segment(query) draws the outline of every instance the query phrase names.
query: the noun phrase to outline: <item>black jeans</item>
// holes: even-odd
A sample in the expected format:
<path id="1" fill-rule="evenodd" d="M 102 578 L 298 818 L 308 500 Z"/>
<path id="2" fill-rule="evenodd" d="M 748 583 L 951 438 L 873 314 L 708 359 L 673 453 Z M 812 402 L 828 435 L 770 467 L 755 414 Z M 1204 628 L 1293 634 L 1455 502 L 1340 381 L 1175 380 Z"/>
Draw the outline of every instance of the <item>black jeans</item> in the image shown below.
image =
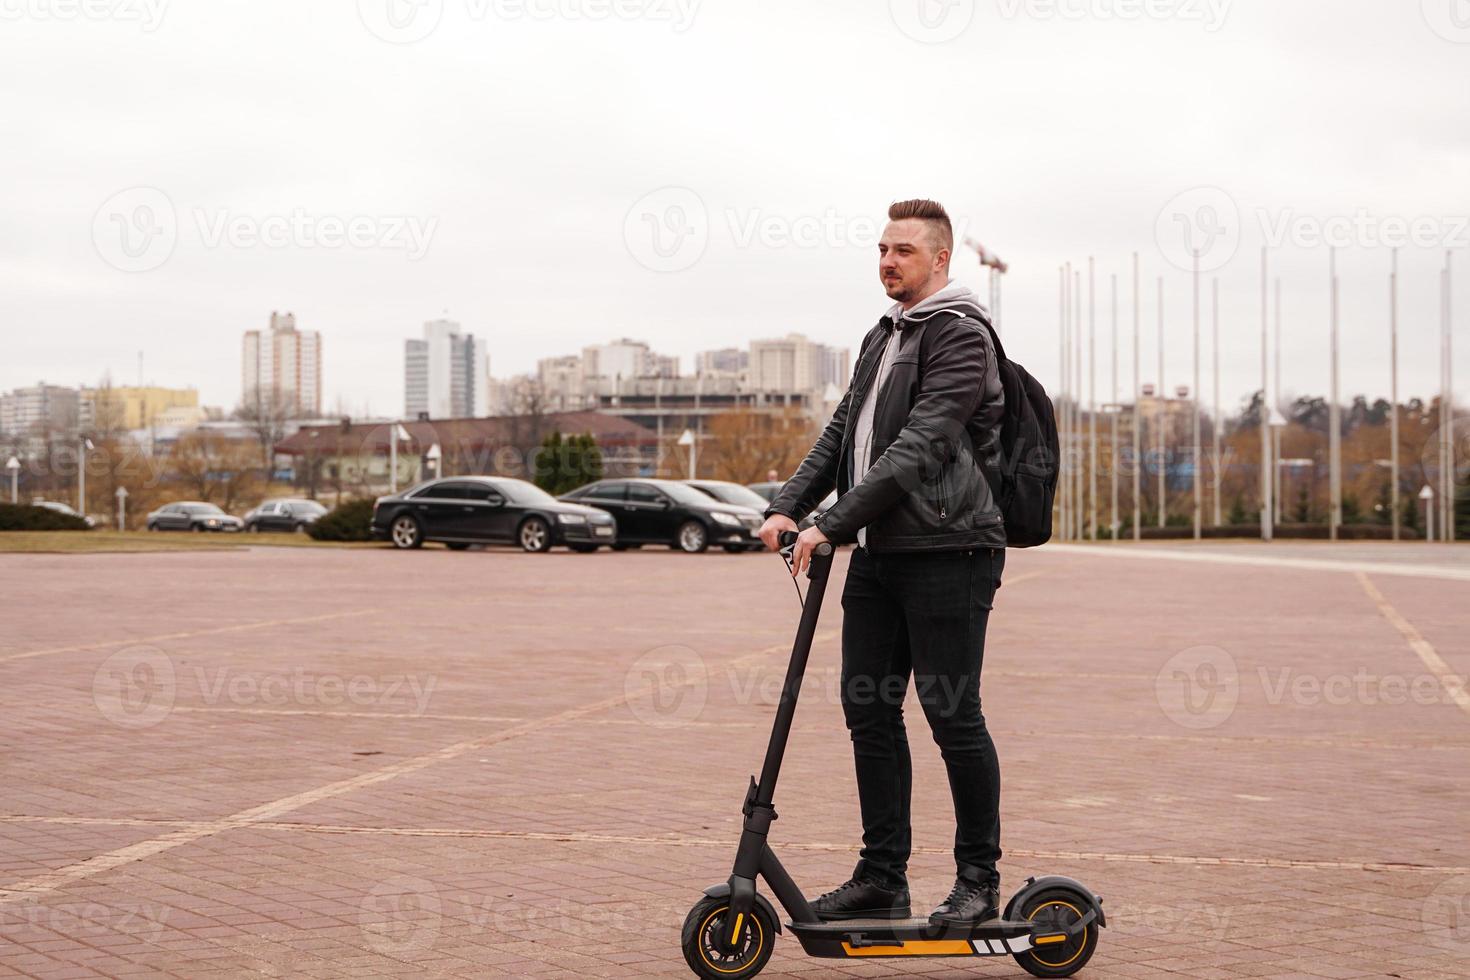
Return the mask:
<path id="1" fill-rule="evenodd" d="M 905 883 L 912 842 L 910 822 L 911 761 L 903 718 L 903 704 L 910 676 L 947 769 L 957 823 L 954 852 L 959 874 L 978 882 L 998 884 L 1000 775 L 997 756 L 982 714 L 979 686 L 987 621 L 1004 566 L 1005 549 L 979 548 L 967 551 L 873 555 L 859 547 L 852 554 L 843 594 L 842 703 L 853 746 L 863 828 L 862 858 L 854 877 L 869 877 L 892 887 Z"/>

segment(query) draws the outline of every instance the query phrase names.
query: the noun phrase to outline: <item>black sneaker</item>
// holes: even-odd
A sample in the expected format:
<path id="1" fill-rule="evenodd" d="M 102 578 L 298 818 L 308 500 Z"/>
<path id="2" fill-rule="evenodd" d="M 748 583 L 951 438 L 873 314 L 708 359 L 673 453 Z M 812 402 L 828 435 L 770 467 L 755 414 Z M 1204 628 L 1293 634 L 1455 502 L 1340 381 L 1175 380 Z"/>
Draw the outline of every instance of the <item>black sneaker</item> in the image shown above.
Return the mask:
<path id="1" fill-rule="evenodd" d="M 839 887 L 820 896 L 811 903 L 813 910 L 821 920 L 826 921 L 874 918 L 879 919 L 905 919 L 911 917 L 910 895 L 906 886 L 891 890 L 866 879 L 851 879 Z"/>
<path id="2" fill-rule="evenodd" d="M 998 916 L 999 891 L 997 885 L 980 883 L 962 876 L 956 879 L 955 886 L 946 900 L 934 909 L 930 917 L 930 925 L 973 926 Z"/>

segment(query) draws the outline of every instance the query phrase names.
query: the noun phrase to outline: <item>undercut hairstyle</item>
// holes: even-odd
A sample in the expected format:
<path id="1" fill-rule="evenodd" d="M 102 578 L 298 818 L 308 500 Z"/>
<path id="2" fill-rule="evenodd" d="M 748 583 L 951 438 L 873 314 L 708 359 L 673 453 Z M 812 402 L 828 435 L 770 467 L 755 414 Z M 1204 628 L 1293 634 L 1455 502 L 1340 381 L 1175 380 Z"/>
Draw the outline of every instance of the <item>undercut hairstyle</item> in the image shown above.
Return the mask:
<path id="1" fill-rule="evenodd" d="M 932 243 L 936 252 L 944 248 L 953 253 L 953 230 L 951 221 L 944 207 L 937 201 L 926 199 L 913 199 L 891 203 L 888 213 L 889 221 L 916 219 L 923 221 L 930 229 Z"/>

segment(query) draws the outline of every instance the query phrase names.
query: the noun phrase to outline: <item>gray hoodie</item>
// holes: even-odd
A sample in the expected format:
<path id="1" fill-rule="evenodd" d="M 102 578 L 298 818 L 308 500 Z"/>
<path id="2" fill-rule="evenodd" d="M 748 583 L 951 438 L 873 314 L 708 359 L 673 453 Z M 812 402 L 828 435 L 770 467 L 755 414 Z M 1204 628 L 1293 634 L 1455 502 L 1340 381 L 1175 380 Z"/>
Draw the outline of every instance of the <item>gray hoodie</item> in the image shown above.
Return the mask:
<path id="1" fill-rule="evenodd" d="M 897 352 L 902 331 L 908 323 L 921 322 L 945 310 L 953 309 L 960 305 L 976 307 L 989 314 L 973 290 L 951 279 L 946 286 L 906 311 L 897 303 L 886 312 L 885 317 L 892 319 L 895 325 L 882 354 L 874 380 L 868 389 L 868 394 L 858 412 L 854 428 L 854 484 L 859 483 L 874 461 L 869 458 L 875 408 L 878 394 L 887 378 L 893 358 Z M 859 546 L 866 546 L 866 528 L 860 528 L 857 534 Z"/>

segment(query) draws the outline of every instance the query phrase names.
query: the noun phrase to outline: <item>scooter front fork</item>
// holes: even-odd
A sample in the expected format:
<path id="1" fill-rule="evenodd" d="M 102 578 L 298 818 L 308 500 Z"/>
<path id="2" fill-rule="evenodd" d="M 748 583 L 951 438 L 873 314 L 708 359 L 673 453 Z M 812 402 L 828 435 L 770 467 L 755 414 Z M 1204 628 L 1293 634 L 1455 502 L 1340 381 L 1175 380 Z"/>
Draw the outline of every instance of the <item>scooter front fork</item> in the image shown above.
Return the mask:
<path id="1" fill-rule="evenodd" d="M 770 825 L 776 818 L 774 808 L 768 803 L 759 803 L 757 782 L 752 776 L 743 809 L 745 819 L 730 881 L 729 911 L 717 942 L 721 952 L 729 956 L 738 950 L 740 931 L 744 921 L 754 907 L 756 895 L 755 879 L 760 874 Z"/>

